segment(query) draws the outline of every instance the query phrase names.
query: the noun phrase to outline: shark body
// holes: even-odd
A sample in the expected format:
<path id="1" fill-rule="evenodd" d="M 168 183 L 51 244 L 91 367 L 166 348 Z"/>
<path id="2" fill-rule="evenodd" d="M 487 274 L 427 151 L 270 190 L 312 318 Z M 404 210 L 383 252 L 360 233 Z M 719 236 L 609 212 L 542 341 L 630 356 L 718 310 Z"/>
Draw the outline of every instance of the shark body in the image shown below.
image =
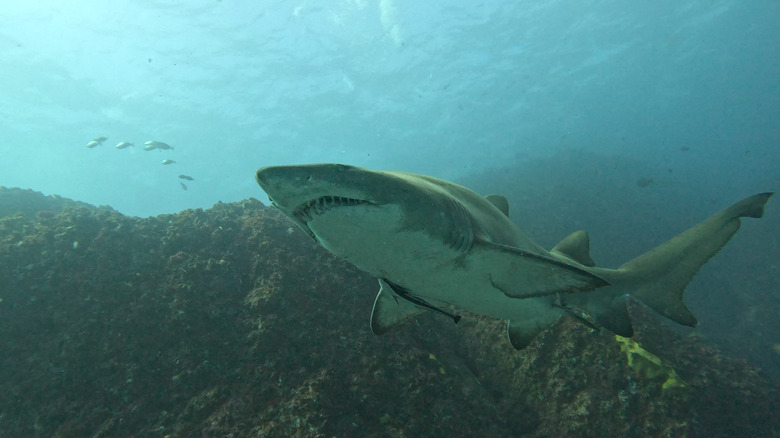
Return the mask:
<path id="1" fill-rule="evenodd" d="M 583 231 L 574 232 L 549 251 L 537 245 L 509 218 L 506 198 L 494 195 L 483 197 L 460 185 L 432 177 L 403 172 L 373 170 L 338 164 L 316 164 L 312 165 L 264 167 L 257 171 L 256 178 L 275 206 L 326 249 L 378 278 L 380 286 L 371 316 L 371 330 L 378 335 L 426 310 L 446 315 L 457 322 L 461 317 L 449 309 L 454 308 L 508 320 L 507 332 L 514 348 L 523 349 L 543 330 L 556 322 L 567 314 L 594 328 L 605 328 L 626 338 L 634 334 L 625 301 L 629 295 L 637 298 L 662 315 L 686 326 L 696 326 L 696 319 L 682 302 L 683 290 L 698 269 L 730 239 L 740 226 L 740 217 L 761 217 L 771 192 L 748 197 L 650 251 L 615 269 L 597 268 L 590 257 L 588 235 Z"/>

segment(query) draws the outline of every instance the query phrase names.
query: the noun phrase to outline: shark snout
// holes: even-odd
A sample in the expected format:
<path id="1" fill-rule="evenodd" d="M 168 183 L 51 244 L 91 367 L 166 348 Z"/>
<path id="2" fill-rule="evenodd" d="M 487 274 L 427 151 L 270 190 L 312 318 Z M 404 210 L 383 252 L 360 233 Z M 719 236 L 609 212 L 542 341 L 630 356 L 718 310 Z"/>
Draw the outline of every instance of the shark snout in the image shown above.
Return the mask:
<path id="1" fill-rule="evenodd" d="M 285 184 L 289 184 L 304 185 L 312 179 L 312 174 L 308 171 L 307 166 L 267 166 L 257 170 L 256 175 L 256 180 L 260 186 L 264 188 L 276 185 Z"/>
<path id="2" fill-rule="evenodd" d="M 343 179 L 342 174 L 355 167 L 339 164 L 320 164 L 316 165 L 269 166 L 258 169 L 256 173 L 256 180 L 261 187 L 266 191 L 283 186 L 295 186 L 300 188 L 313 187 L 319 188 L 324 185 L 332 185 Z"/>
<path id="3" fill-rule="evenodd" d="M 292 166 L 269 166 L 258 169 L 255 176 L 257 182 L 277 207 L 292 209 L 318 195 L 322 188 L 321 177 L 316 179 L 313 166 L 308 165 Z"/>
<path id="4" fill-rule="evenodd" d="M 256 180 L 260 186 L 264 188 L 270 184 L 272 177 L 273 170 L 274 166 L 266 166 L 268 167 L 263 167 L 257 170 L 255 176 Z"/>
<path id="5" fill-rule="evenodd" d="M 340 205 L 356 205 L 361 202 L 377 205 L 382 204 L 381 199 L 377 199 L 376 193 L 381 192 L 376 190 L 372 191 L 372 187 L 382 187 L 385 179 L 377 172 L 348 165 L 338 164 L 311 164 L 305 165 L 270 166 L 258 169 L 255 176 L 258 183 L 275 205 L 287 213 L 291 214 L 298 208 L 312 203 L 321 199 L 324 205 L 334 201 Z"/>
<path id="6" fill-rule="evenodd" d="M 267 166 L 257 170 L 256 175 L 256 180 L 261 187 L 270 195 L 283 187 L 288 187 L 293 184 L 300 185 L 302 181 L 306 182 L 307 176 L 302 175 L 300 171 L 296 171 L 296 169 L 286 166 Z"/>

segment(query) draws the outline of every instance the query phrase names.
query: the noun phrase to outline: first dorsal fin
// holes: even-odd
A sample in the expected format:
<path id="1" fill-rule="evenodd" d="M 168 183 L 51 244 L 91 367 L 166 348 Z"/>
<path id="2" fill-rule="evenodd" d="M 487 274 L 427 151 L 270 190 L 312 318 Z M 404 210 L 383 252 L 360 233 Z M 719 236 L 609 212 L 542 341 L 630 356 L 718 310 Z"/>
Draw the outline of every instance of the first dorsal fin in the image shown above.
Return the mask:
<path id="1" fill-rule="evenodd" d="M 589 251 L 589 237 L 586 231 L 581 230 L 570 234 L 555 246 L 550 252 L 556 255 L 561 255 L 585 266 L 592 267 L 596 265 L 590 256 Z"/>
<path id="2" fill-rule="evenodd" d="M 504 196 L 492 194 L 485 196 L 486 200 L 487 200 L 503 213 L 507 218 L 509 215 L 509 211 L 508 200 Z"/>

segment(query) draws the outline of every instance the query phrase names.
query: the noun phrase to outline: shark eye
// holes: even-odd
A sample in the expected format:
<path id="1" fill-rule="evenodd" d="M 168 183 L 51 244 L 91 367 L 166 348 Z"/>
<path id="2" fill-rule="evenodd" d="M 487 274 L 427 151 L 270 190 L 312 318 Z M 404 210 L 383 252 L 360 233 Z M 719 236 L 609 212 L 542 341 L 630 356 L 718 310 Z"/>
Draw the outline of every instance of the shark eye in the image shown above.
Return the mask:
<path id="1" fill-rule="evenodd" d="M 337 171 L 342 172 L 340 171 L 344 171 L 348 169 L 348 166 L 340 164 L 337 164 L 336 167 Z"/>

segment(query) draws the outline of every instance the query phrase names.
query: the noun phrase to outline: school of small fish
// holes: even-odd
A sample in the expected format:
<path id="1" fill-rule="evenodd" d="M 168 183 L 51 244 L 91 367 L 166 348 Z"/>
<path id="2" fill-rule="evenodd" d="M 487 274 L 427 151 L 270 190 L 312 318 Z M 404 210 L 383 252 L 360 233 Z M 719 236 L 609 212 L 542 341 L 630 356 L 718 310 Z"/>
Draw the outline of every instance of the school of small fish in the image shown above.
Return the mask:
<path id="1" fill-rule="evenodd" d="M 144 151 L 161 150 L 169 150 L 173 152 L 174 148 L 168 144 L 160 141 L 152 140 L 144 142 Z M 86 145 L 87 148 L 92 149 L 103 144 L 109 137 L 99 136 L 90 141 Z M 114 146 L 115 149 L 122 150 L 130 147 L 134 147 L 133 143 L 126 141 L 121 141 Z M 163 159 L 161 162 L 162 165 L 168 165 L 175 164 L 177 161 L 170 159 Z M 194 181 L 194 178 L 183 174 L 178 176 L 179 179 L 190 181 Z M 186 191 L 189 188 L 181 181 L 179 181 L 182 189 Z"/>

